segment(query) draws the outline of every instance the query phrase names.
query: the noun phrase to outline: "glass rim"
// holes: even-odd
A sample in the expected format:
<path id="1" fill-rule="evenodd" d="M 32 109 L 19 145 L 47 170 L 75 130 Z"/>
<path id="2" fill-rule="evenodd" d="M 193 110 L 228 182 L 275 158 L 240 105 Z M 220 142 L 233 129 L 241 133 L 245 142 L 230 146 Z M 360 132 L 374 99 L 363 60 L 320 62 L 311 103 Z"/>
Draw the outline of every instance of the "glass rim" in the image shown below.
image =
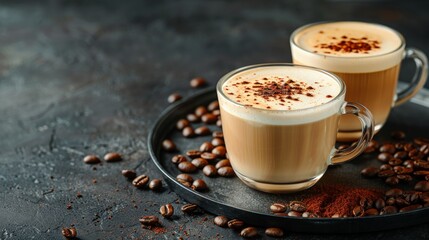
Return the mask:
<path id="1" fill-rule="evenodd" d="M 358 21 L 319 21 L 321 22 L 316 22 L 304 25 L 298 28 L 293 31 L 290 37 L 290 44 L 305 52 L 323 57 L 330 58 L 352 59 L 354 58 L 363 59 L 367 59 L 380 57 L 395 53 L 405 48 L 405 39 L 401 33 L 394 29 L 385 25 L 377 23 Z M 314 26 L 319 25 L 333 23 L 346 23 L 344 22 L 356 23 L 360 23 L 372 25 L 387 29 L 391 31 L 398 36 L 401 41 L 401 44 L 396 48 L 389 52 L 378 55 L 368 56 L 361 56 L 353 57 L 353 58 L 341 56 L 321 54 L 322 53 L 316 53 L 312 51 L 306 49 L 299 45 L 295 40 L 296 35 L 306 29 Z"/>
<path id="2" fill-rule="evenodd" d="M 217 93 L 221 94 L 222 97 L 232 104 L 244 108 L 248 108 L 259 111 L 266 111 L 272 113 L 280 113 L 289 112 L 294 113 L 306 111 L 322 107 L 337 101 L 339 99 L 345 95 L 346 90 L 346 86 L 343 80 L 338 76 L 328 71 L 318 68 L 298 64 L 290 63 L 264 63 L 258 64 L 250 65 L 238 68 L 229 72 L 220 78 L 216 85 Z M 280 110 L 264 109 L 251 106 L 237 102 L 229 98 L 223 91 L 223 87 L 224 83 L 237 74 L 244 71 L 257 68 L 272 67 L 296 67 L 310 70 L 318 72 L 328 76 L 335 80 L 339 84 L 340 88 L 340 92 L 333 98 L 326 102 L 319 105 L 314 106 L 306 108 L 290 110 Z"/>

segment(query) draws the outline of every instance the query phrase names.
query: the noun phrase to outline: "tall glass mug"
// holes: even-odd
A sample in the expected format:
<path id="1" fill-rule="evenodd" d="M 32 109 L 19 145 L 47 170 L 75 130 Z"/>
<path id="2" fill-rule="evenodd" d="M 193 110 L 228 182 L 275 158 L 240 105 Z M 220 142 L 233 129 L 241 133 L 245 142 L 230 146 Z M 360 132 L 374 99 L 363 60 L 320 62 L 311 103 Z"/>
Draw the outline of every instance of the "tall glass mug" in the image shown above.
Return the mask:
<path id="1" fill-rule="evenodd" d="M 405 41 L 401 34 L 394 30 L 382 25 L 362 22 L 328 22 L 326 23 L 317 23 L 304 26 L 294 31 L 290 38 L 291 50 L 294 63 L 312 66 L 329 71 L 339 76 L 347 85 L 346 101 L 359 102 L 366 106 L 373 114 L 375 122 L 375 132 L 379 131 L 387 120 L 391 107 L 400 105 L 413 97 L 424 84 L 428 74 L 428 62 L 425 54 L 414 48 L 405 48 Z M 349 116 L 345 116 L 340 119 L 338 141 L 352 141 L 358 138 L 360 133 L 360 125 L 357 120 Z M 416 65 L 416 72 L 411 82 L 404 90 L 396 92 L 401 61 L 405 58 L 413 59 Z"/>
<path id="2" fill-rule="evenodd" d="M 230 161 L 234 170 L 239 178 L 246 184 L 252 188 L 267 192 L 280 193 L 298 191 L 311 187 L 320 179 L 330 165 L 344 162 L 353 158 L 362 152 L 372 138 L 374 129 L 372 115 L 365 107 L 359 104 L 344 101 L 346 90 L 345 85 L 340 78 L 323 70 L 310 67 L 281 63 L 277 64 L 263 64 L 244 67 L 230 72 L 220 79 L 217 85 L 217 92 L 221 113 L 224 138 Z M 335 146 L 339 117 L 346 114 L 353 116 L 360 121 L 362 134 L 357 144 L 347 149 L 337 150 Z"/>

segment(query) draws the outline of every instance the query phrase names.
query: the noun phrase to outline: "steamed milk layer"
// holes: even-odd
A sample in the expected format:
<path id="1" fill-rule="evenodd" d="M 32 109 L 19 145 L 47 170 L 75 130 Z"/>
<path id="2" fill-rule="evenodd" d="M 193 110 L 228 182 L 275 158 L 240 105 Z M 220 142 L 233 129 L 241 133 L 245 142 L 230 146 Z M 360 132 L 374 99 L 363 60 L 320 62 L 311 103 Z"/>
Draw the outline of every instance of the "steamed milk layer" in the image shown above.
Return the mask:
<path id="1" fill-rule="evenodd" d="M 361 73 L 374 72 L 391 68 L 400 63 L 403 56 L 403 50 L 405 46 L 402 36 L 395 31 L 384 26 L 373 24 L 358 22 L 332 22 L 305 26 L 297 30 L 292 37 L 292 53 L 294 61 L 335 72 Z M 341 60 L 337 58 L 341 56 Z"/>
<path id="2" fill-rule="evenodd" d="M 225 141 L 231 163 L 240 178 L 248 178 L 254 181 L 272 184 L 282 184 L 301 183 L 320 177 L 326 170 L 335 142 L 340 109 L 344 98 L 344 94 L 340 85 L 332 76 L 310 69 L 286 66 L 278 67 L 261 67 L 240 72 L 230 77 L 222 86 L 223 94 L 218 94 L 220 105 Z M 301 86 L 313 87 L 299 94 L 288 95 L 288 91 L 273 92 L 273 82 L 285 85 L 290 79 Z M 251 88 L 262 84 L 262 92 Z M 272 190 L 266 188 L 264 191 L 277 192 L 275 185 Z M 261 94 L 266 87 L 266 95 Z M 287 99 L 289 96 L 298 100 Z M 307 97 L 307 92 L 313 95 Z M 261 90 L 260 86 L 254 88 Z"/>

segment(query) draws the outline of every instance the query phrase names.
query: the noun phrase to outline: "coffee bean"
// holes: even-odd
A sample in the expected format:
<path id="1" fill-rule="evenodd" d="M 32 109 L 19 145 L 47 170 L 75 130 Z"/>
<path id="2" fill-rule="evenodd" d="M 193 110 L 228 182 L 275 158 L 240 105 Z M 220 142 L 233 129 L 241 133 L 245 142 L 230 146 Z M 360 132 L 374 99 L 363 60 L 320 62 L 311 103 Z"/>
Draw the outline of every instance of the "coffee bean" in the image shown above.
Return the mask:
<path id="1" fill-rule="evenodd" d="M 216 123 L 216 126 L 221 127 L 222 127 L 222 123 L 221 119 L 218 119 Z"/>
<path id="2" fill-rule="evenodd" d="M 371 178 L 372 177 L 376 177 L 379 171 L 379 169 L 374 167 L 368 167 L 366 168 L 361 171 L 361 175 L 365 177 Z"/>
<path id="3" fill-rule="evenodd" d="M 409 150 L 408 157 L 410 157 L 412 159 L 421 159 L 423 157 L 418 149 L 414 149 L 410 151 Z"/>
<path id="4" fill-rule="evenodd" d="M 284 233 L 282 229 L 281 228 L 277 228 L 271 227 L 273 228 L 268 228 L 265 230 L 265 234 L 268 236 L 277 238 L 282 237 L 283 237 Z"/>
<path id="5" fill-rule="evenodd" d="M 403 161 L 401 159 L 395 158 L 393 158 L 389 160 L 388 163 L 389 164 L 393 166 L 399 165 L 402 164 Z"/>
<path id="6" fill-rule="evenodd" d="M 132 181 L 132 183 L 135 187 L 140 188 L 140 189 L 145 187 L 149 181 L 150 180 L 148 176 L 144 175 L 141 175 L 137 177 Z"/>
<path id="7" fill-rule="evenodd" d="M 206 79 L 202 77 L 196 77 L 190 80 L 190 86 L 193 88 L 200 88 L 205 86 L 206 84 Z"/>
<path id="8" fill-rule="evenodd" d="M 152 191 L 157 191 L 161 189 L 162 187 L 162 181 L 159 179 L 154 179 L 150 181 L 149 185 L 149 189 L 154 190 Z"/>
<path id="9" fill-rule="evenodd" d="M 85 162 L 83 163 L 90 164 L 96 164 L 101 162 L 101 160 L 95 155 L 89 155 L 85 156 L 83 160 Z"/>
<path id="10" fill-rule="evenodd" d="M 395 205 L 398 207 L 402 207 L 410 205 L 410 203 L 406 200 L 402 198 L 396 198 L 395 201 Z"/>
<path id="11" fill-rule="evenodd" d="M 216 146 L 212 151 L 212 153 L 216 155 L 218 158 L 222 158 L 225 157 L 226 152 L 226 148 L 223 146 Z"/>
<path id="12" fill-rule="evenodd" d="M 302 215 L 302 213 L 295 211 L 290 211 L 286 214 L 289 216 L 294 217 L 301 217 Z"/>
<path id="13" fill-rule="evenodd" d="M 162 216 L 167 218 L 171 217 L 174 213 L 174 209 L 172 205 L 170 204 L 165 204 L 167 205 L 162 205 L 160 208 L 160 213 Z"/>
<path id="14" fill-rule="evenodd" d="M 76 238 L 77 236 L 77 231 L 75 227 L 72 227 L 68 228 L 62 228 L 62 234 L 65 238 L 69 239 L 72 238 Z"/>
<path id="15" fill-rule="evenodd" d="M 413 172 L 413 169 L 412 168 L 408 168 L 401 166 L 394 166 L 393 169 L 394 172 L 398 174 L 408 174 Z"/>
<path id="16" fill-rule="evenodd" d="M 215 166 L 216 169 L 218 169 L 222 167 L 229 166 L 231 166 L 230 161 L 229 159 L 225 159 L 218 161 Z"/>
<path id="17" fill-rule="evenodd" d="M 224 146 L 225 144 L 223 139 L 218 137 L 216 137 L 212 139 L 211 142 L 213 146 Z"/>
<path id="18" fill-rule="evenodd" d="M 365 209 L 364 216 L 375 216 L 379 215 L 379 211 L 375 208 L 371 208 L 366 210 Z"/>
<path id="19" fill-rule="evenodd" d="M 270 210 L 274 213 L 279 213 L 286 212 L 288 209 L 286 205 L 281 203 L 275 203 L 270 206 Z"/>
<path id="20" fill-rule="evenodd" d="M 405 182 L 411 182 L 413 179 L 411 175 L 405 174 L 399 174 L 396 176 L 400 181 Z"/>
<path id="21" fill-rule="evenodd" d="M 189 138 L 195 136 L 195 134 L 196 134 L 194 130 L 191 126 L 186 126 L 188 127 L 183 128 L 182 133 L 183 136 L 187 138 Z"/>
<path id="22" fill-rule="evenodd" d="M 425 178 L 426 181 L 429 181 L 429 175 L 426 175 Z"/>
<path id="23" fill-rule="evenodd" d="M 176 164 L 180 164 L 179 163 L 187 161 L 186 157 L 182 155 L 178 154 L 180 155 L 174 155 L 171 160 L 172 162 L 172 163 Z"/>
<path id="24" fill-rule="evenodd" d="M 195 129 L 195 134 L 199 136 L 204 136 L 209 135 L 211 134 L 211 130 L 206 126 L 202 126 Z"/>
<path id="25" fill-rule="evenodd" d="M 190 114 L 187 114 L 186 118 L 189 122 L 194 123 L 198 122 L 200 121 L 200 117 L 199 117 L 196 115 L 192 113 L 188 113 Z"/>
<path id="26" fill-rule="evenodd" d="M 274 213 L 274 215 L 282 217 L 288 217 L 288 215 L 289 217 L 288 212 L 285 212 L 281 213 Z"/>
<path id="27" fill-rule="evenodd" d="M 302 217 L 311 218 L 318 218 L 319 216 L 317 214 L 310 212 L 307 211 L 302 213 Z"/>
<path id="28" fill-rule="evenodd" d="M 380 152 L 383 153 L 387 153 L 394 154 L 396 151 L 396 149 L 394 145 L 392 144 L 383 144 L 379 149 Z"/>
<path id="29" fill-rule="evenodd" d="M 404 195 L 406 201 L 410 202 L 410 204 L 412 204 L 416 203 L 421 199 L 422 193 L 418 191 L 407 191 Z"/>
<path id="30" fill-rule="evenodd" d="M 400 140 L 405 139 L 406 135 L 403 131 L 394 131 L 391 133 L 391 137 L 395 139 Z"/>
<path id="31" fill-rule="evenodd" d="M 418 191 L 425 192 L 429 191 L 429 181 L 423 180 L 424 181 L 420 181 L 415 184 L 414 189 L 414 190 Z"/>
<path id="32" fill-rule="evenodd" d="M 394 145 L 397 150 L 400 151 L 404 150 L 404 144 L 402 143 L 395 143 Z"/>
<path id="33" fill-rule="evenodd" d="M 187 173 L 192 173 L 196 171 L 198 169 L 190 162 L 185 161 L 187 162 L 182 162 L 177 165 L 179 170 L 182 172 Z"/>
<path id="34" fill-rule="evenodd" d="M 217 158 L 217 155 L 212 153 L 205 152 L 200 155 L 200 156 L 205 159 L 211 161 L 209 160 L 213 160 Z"/>
<path id="35" fill-rule="evenodd" d="M 159 219 L 155 216 L 144 216 L 139 219 L 139 221 L 140 223 L 146 226 L 154 226 L 158 224 L 159 224 Z"/>
<path id="36" fill-rule="evenodd" d="M 396 152 L 393 156 L 395 158 L 401 159 L 402 160 L 406 159 L 408 155 L 407 152 L 403 151 L 398 151 L 400 152 Z"/>
<path id="37" fill-rule="evenodd" d="M 214 146 L 209 142 L 203 142 L 203 144 L 201 145 L 199 150 L 202 152 L 211 152 L 213 150 Z"/>
<path id="38" fill-rule="evenodd" d="M 395 176 L 389 176 L 391 177 L 388 177 L 385 179 L 385 183 L 389 185 L 395 185 L 399 184 L 399 179 Z"/>
<path id="39" fill-rule="evenodd" d="M 121 172 L 123 176 L 129 179 L 133 179 L 136 178 L 137 175 L 135 171 L 133 170 L 125 170 L 127 169 L 121 171 Z"/>
<path id="40" fill-rule="evenodd" d="M 208 106 L 207 105 L 207 109 L 210 111 L 213 111 L 219 109 L 219 103 L 216 99 L 215 101 L 210 102 Z"/>
<path id="41" fill-rule="evenodd" d="M 383 162 L 387 162 L 392 158 L 393 158 L 392 154 L 385 152 L 384 153 L 380 153 L 377 157 L 377 159 Z"/>
<path id="42" fill-rule="evenodd" d="M 107 153 L 104 157 L 104 160 L 107 162 L 117 162 L 122 160 L 122 156 L 118 153 L 114 152 L 109 152 L 111 153 Z"/>
<path id="43" fill-rule="evenodd" d="M 371 153 L 372 153 L 376 151 L 376 148 L 375 147 L 367 146 L 364 151 L 364 153 L 368 153 L 366 154 Z"/>
<path id="44" fill-rule="evenodd" d="M 203 122 L 207 124 L 211 124 L 216 123 L 216 122 L 218 119 L 219 118 L 215 115 L 211 113 L 205 113 L 205 114 L 201 116 L 202 123 Z"/>
<path id="45" fill-rule="evenodd" d="M 185 119 L 181 119 L 179 120 L 178 120 L 176 124 L 176 128 L 179 130 L 183 130 L 185 127 L 190 126 L 190 124 L 189 120 Z"/>
<path id="46" fill-rule="evenodd" d="M 194 159 L 193 159 L 191 163 L 196 167 L 199 169 L 202 169 L 209 164 L 207 160 L 202 158 L 196 158 Z"/>
<path id="47" fill-rule="evenodd" d="M 429 165 L 428 161 L 420 160 L 414 160 L 413 162 L 413 166 L 418 167 L 416 168 L 429 169 Z"/>
<path id="48" fill-rule="evenodd" d="M 385 178 L 390 177 L 395 175 L 395 172 L 392 170 L 381 170 L 383 171 L 379 171 L 378 176 L 378 177 Z"/>
<path id="49" fill-rule="evenodd" d="M 216 216 L 214 219 L 214 224 L 220 227 L 223 227 L 224 228 L 228 226 L 228 218 L 224 216 Z"/>
<path id="50" fill-rule="evenodd" d="M 203 168 L 203 172 L 205 176 L 209 177 L 213 177 L 217 176 L 217 172 L 216 168 L 212 165 L 207 165 Z"/>
<path id="51" fill-rule="evenodd" d="M 393 197 L 388 197 L 390 198 L 387 198 L 385 202 L 386 202 L 386 205 L 392 206 L 390 205 L 395 205 L 396 201 L 397 200 Z"/>
<path id="52" fill-rule="evenodd" d="M 429 144 L 429 139 L 425 138 L 416 138 L 412 141 L 414 141 L 414 143 L 420 146 L 425 144 Z"/>
<path id="53" fill-rule="evenodd" d="M 383 164 L 380 166 L 380 170 L 393 170 L 393 167 L 391 165 L 387 164 Z"/>
<path id="54" fill-rule="evenodd" d="M 222 131 L 213 131 L 212 133 L 212 137 L 215 138 L 223 138 L 224 136 Z"/>
<path id="55" fill-rule="evenodd" d="M 365 211 L 363 207 L 361 206 L 357 206 L 353 208 L 352 212 L 355 217 L 359 217 L 363 216 Z"/>
<path id="56" fill-rule="evenodd" d="M 186 153 L 187 156 L 193 159 L 199 157 L 202 153 L 201 151 L 197 150 L 188 150 Z"/>
<path id="57" fill-rule="evenodd" d="M 182 97 L 179 93 L 173 93 L 169 95 L 167 100 L 168 100 L 169 103 L 173 103 L 183 98 Z"/>
<path id="58" fill-rule="evenodd" d="M 374 139 L 370 141 L 367 146 L 375 148 L 379 148 L 379 143 L 375 140 Z"/>
<path id="59" fill-rule="evenodd" d="M 240 220 L 236 219 L 231 219 L 233 220 L 228 221 L 227 226 L 228 224 L 228 227 L 235 230 L 239 230 L 243 228 L 244 226 L 244 222 Z"/>
<path id="60" fill-rule="evenodd" d="M 372 207 L 374 202 L 373 200 L 369 198 L 364 197 L 360 199 L 359 204 L 361 206 L 365 208 L 365 209 L 370 208 Z"/>
<path id="61" fill-rule="evenodd" d="M 384 215 L 397 213 L 397 208 L 394 206 L 388 206 L 384 207 L 380 212 L 380 215 Z"/>
<path id="62" fill-rule="evenodd" d="M 187 214 L 190 214 L 195 212 L 198 208 L 198 206 L 194 204 L 186 204 L 181 207 L 181 211 Z"/>
<path id="63" fill-rule="evenodd" d="M 415 171 L 412 173 L 416 176 L 424 176 L 422 177 L 429 175 L 429 170 L 418 170 L 420 171 Z"/>
<path id="64" fill-rule="evenodd" d="M 166 139 L 164 140 L 163 140 L 162 144 L 162 148 L 166 151 L 168 152 L 172 152 L 176 150 L 177 149 L 175 143 L 170 139 Z"/>
<path id="65" fill-rule="evenodd" d="M 219 109 L 215 109 L 217 110 L 213 110 L 212 113 L 214 115 L 218 118 L 216 119 L 219 119 L 220 113 L 221 113 Z"/>
<path id="66" fill-rule="evenodd" d="M 414 161 L 412 160 L 405 160 L 403 163 L 404 166 L 410 168 L 414 168 Z"/>
<path id="67" fill-rule="evenodd" d="M 289 204 L 289 208 L 294 211 L 301 212 L 301 213 L 306 211 L 306 206 L 303 202 L 297 201 L 291 201 Z"/>
<path id="68" fill-rule="evenodd" d="M 383 209 L 385 206 L 386 205 L 384 200 L 382 198 L 378 198 L 375 202 L 375 207 L 379 210 Z"/>
<path id="69" fill-rule="evenodd" d="M 420 204 L 416 204 L 408 206 L 407 206 L 400 209 L 399 212 L 407 212 L 415 210 L 424 207 Z"/>
<path id="70" fill-rule="evenodd" d="M 206 107 L 204 106 L 200 106 L 196 108 L 194 113 L 195 113 L 196 116 L 201 117 L 205 114 L 209 112 L 208 111 Z"/>
<path id="71" fill-rule="evenodd" d="M 179 182 L 183 185 L 190 188 L 192 186 L 192 182 L 185 181 L 181 179 L 177 179 L 178 181 Z"/>
<path id="72" fill-rule="evenodd" d="M 183 180 L 189 182 L 193 182 L 193 180 L 192 176 L 191 176 L 187 174 L 182 173 L 182 174 L 177 175 L 176 179 L 180 180 L 178 179 Z"/>
<path id="73" fill-rule="evenodd" d="M 194 180 L 191 187 L 193 190 L 200 191 L 204 191 L 208 189 L 207 185 L 204 180 L 200 179 L 195 179 L 197 180 Z"/>
<path id="74" fill-rule="evenodd" d="M 403 150 L 407 151 L 408 152 L 416 148 L 415 147 L 412 143 L 408 143 L 403 145 Z"/>
<path id="75" fill-rule="evenodd" d="M 244 228 L 240 233 L 241 236 L 245 238 L 253 238 L 259 235 L 258 234 L 258 233 L 256 228 L 254 227 L 246 227 L 248 228 Z"/>
<path id="76" fill-rule="evenodd" d="M 403 190 L 398 188 L 393 188 L 385 192 L 385 196 L 388 197 L 397 197 L 403 194 Z"/>
<path id="77" fill-rule="evenodd" d="M 235 173 L 232 167 L 228 166 L 223 166 L 225 167 L 222 167 L 218 169 L 217 168 L 217 172 L 220 176 L 225 177 L 231 177 L 235 176 Z"/>

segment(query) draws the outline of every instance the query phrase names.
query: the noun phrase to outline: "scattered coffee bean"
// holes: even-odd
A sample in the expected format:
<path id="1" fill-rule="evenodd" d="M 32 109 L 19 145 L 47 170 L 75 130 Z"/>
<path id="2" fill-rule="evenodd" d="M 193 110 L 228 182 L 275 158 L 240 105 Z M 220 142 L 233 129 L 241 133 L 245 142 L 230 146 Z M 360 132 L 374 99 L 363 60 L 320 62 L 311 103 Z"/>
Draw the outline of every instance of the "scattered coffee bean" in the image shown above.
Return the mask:
<path id="1" fill-rule="evenodd" d="M 109 152 L 111 153 L 107 153 L 104 157 L 104 160 L 107 162 L 117 162 L 122 160 L 122 156 L 118 153 L 114 152 Z"/>
<path id="2" fill-rule="evenodd" d="M 366 210 L 365 209 L 364 216 L 375 216 L 379 215 L 379 211 L 375 208 L 371 208 Z"/>
<path id="3" fill-rule="evenodd" d="M 177 165 L 179 170 L 182 172 L 187 173 L 192 173 L 196 171 L 198 169 L 190 162 L 185 161 L 187 162 L 182 162 Z"/>
<path id="4" fill-rule="evenodd" d="M 218 119 L 216 123 L 216 124 L 218 127 L 222 127 L 222 123 L 221 119 Z"/>
<path id="5" fill-rule="evenodd" d="M 101 162 L 101 160 L 95 155 L 89 155 L 85 156 L 83 160 L 85 162 L 83 163 L 90 164 L 96 164 Z"/>
<path id="6" fill-rule="evenodd" d="M 195 134 L 196 134 L 194 130 L 191 126 L 186 126 L 188 127 L 183 128 L 182 133 L 183 136 L 187 138 L 189 138 L 195 136 Z"/>
<path id="7" fill-rule="evenodd" d="M 72 238 L 76 238 L 77 236 L 77 231 L 75 227 L 72 227 L 68 228 L 62 228 L 62 234 L 65 238 L 69 239 Z"/>
<path id="8" fill-rule="evenodd" d="M 294 217 L 301 217 L 302 215 L 302 213 L 300 212 L 294 211 L 290 211 L 286 214 L 289 216 Z"/>
<path id="9" fill-rule="evenodd" d="M 403 131 L 394 131 L 391 133 L 391 137 L 398 140 L 402 140 L 405 139 L 406 135 Z"/>
<path id="10" fill-rule="evenodd" d="M 165 151 L 169 152 L 173 152 L 173 151 L 177 150 L 175 143 L 170 139 L 164 139 L 162 143 L 162 147 Z"/>
<path id="11" fill-rule="evenodd" d="M 231 177 L 235 176 L 235 173 L 232 167 L 228 166 L 223 166 L 225 167 L 222 167 L 218 169 L 217 168 L 217 172 L 220 176 L 225 177 Z"/>
<path id="12" fill-rule="evenodd" d="M 223 146 L 216 146 L 212 151 L 212 153 L 216 155 L 218 158 L 222 158 L 225 157 L 226 152 L 226 148 Z"/>
<path id="13" fill-rule="evenodd" d="M 395 185 L 399 184 L 399 179 L 395 176 L 389 176 L 391 177 L 388 177 L 385 179 L 385 183 L 389 185 Z"/>
<path id="14" fill-rule="evenodd" d="M 230 161 L 229 159 L 225 159 L 218 161 L 215 166 L 216 169 L 218 169 L 222 167 L 229 166 L 231 166 Z"/>
<path id="15" fill-rule="evenodd" d="M 256 228 L 254 227 L 246 227 L 248 228 L 244 228 L 240 233 L 240 237 L 241 236 L 245 238 L 253 238 L 257 236 L 258 236 L 258 232 Z"/>
<path id="16" fill-rule="evenodd" d="M 361 171 L 361 175 L 365 177 L 371 178 L 372 177 L 376 177 L 378 175 L 379 169 L 374 167 L 368 167 L 366 168 Z"/>
<path id="17" fill-rule="evenodd" d="M 219 118 L 215 115 L 211 113 L 205 113 L 205 114 L 201 116 L 201 121 L 207 124 L 211 124 L 216 123 L 216 122 L 218 119 Z"/>
<path id="18" fill-rule="evenodd" d="M 205 86 L 206 84 L 206 80 L 202 77 L 197 77 L 193 78 L 190 82 L 190 86 L 193 88 L 200 88 Z"/>
<path id="19" fill-rule="evenodd" d="M 207 107 L 208 110 L 211 111 L 218 110 L 219 108 L 219 103 L 216 99 L 215 101 L 210 102 L 208 106 Z"/>
<path id="20" fill-rule="evenodd" d="M 411 182 L 413 180 L 412 176 L 411 176 L 407 174 L 399 174 L 395 176 L 401 181 L 404 182 Z"/>
<path id="21" fill-rule="evenodd" d="M 214 111 L 213 109 L 212 114 L 218 117 L 219 120 L 220 114 L 220 110 L 218 109 L 215 110 Z"/>
<path id="22" fill-rule="evenodd" d="M 199 136 L 204 136 L 209 135 L 211 134 L 211 130 L 206 126 L 202 126 L 195 129 L 195 134 Z"/>
<path id="23" fill-rule="evenodd" d="M 429 170 L 418 170 L 420 171 L 415 171 L 413 174 L 416 176 L 420 176 L 418 177 L 422 176 L 425 177 L 423 176 L 429 175 Z"/>
<path id="24" fill-rule="evenodd" d="M 382 164 L 380 167 L 380 171 L 385 170 L 393 170 L 393 167 L 391 165 L 387 164 Z"/>
<path id="25" fill-rule="evenodd" d="M 183 180 L 189 182 L 193 182 L 193 177 L 187 174 L 182 173 L 182 174 L 177 175 L 176 179 L 180 180 L 178 179 Z"/>
<path id="26" fill-rule="evenodd" d="M 207 160 L 202 158 L 196 158 L 194 159 L 193 159 L 191 163 L 196 167 L 199 169 L 202 169 L 209 164 Z"/>
<path id="27" fill-rule="evenodd" d="M 136 178 L 137 175 L 135 171 L 133 170 L 125 170 L 127 169 L 121 171 L 121 172 L 123 176 L 129 179 L 133 179 Z"/>
<path id="28" fill-rule="evenodd" d="M 385 196 L 388 197 L 397 197 L 403 194 L 403 190 L 398 188 L 393 188 L 385 192 Z"/>
<path id="29" fill-rule="evenodd" d="M 159 179 L 154 179 L 150 181 L 149 185 L 149 189 L 154 190 L 152 191 L 157 191 L 161 189 L 162 187 L 162 181 Z"/>
<path id="30" fill-rule="evenodd" d="M 132 181 L 132 184 L 136 187 L 141 189 L 142 188 L 146 187 L 146 186 L 149 181 L 150 180 L 148 176 L 144 175 L 141 175 L 137 177 Z"/>
<path id="31" fill-rule="evenodd" d="M 288 209 L 286 205 L 281 203 L 275 203 L 270 206 L 270 210 L 274 213 L 282 213 L 287 211 Z"/>
<path id="32" fill-rule="evenodd" d="M 383 162 L 388 162 L 392 157 L 393 159 L 393 157 L 391 153 L 383 152 L 384 153 L 380 153 L 377 157 L 377 159 Z"/>
<path id="33" fill-rule="evenodd" d="M 415 210 L 424 207 L 420 204 L 416 204 L 408 206 L 407 206 L 400 209 L 399 212 L 407 212 Z"/>
<path id="34" fill-rule="evenodd" d="M 207 165 L 203 168 L 203 172 L 205 176 L 209 177 L 213 177 L 217 176 L 217 169 L 212 165 Z"/>
<path id="35" fill-rule="evenodd" d="M 180 164 L 179 163 L 187 161 L 186 157 L 182 155 L 178 154 L 180 155 L 174 155 L 171 160 L 172 162 L 172 163 L 176 164 Z"/>
<path id="36" fill-rule="evenodd" d="M 204 191 L 208 189 L 207 185 L 204 180 L 200 179 L 195 179 L 197 180 L 194 180 L 191 187 L 193 190 L 200 191 Z"/>
<path id="37" fill-rule="evenodd" d="M 217 155 L 212 153 L 205 152 L 200 155 L 200 156 L 205 159 L 211 161 L 209 160 L 213 160 L 217 158 Z"/>
<path id="38" fill-rule="evenodd" d="M 195 212 L 198 208 L 198 206 L 194 204 L 186 204 L 181 207 L 181 211 L 187 214 L 190 214 Z"/>
<path id="39" fill-rule="evenodd" d="M 159 219 L 155 216 L 144 216 L 139 219 L 140 223 L 146 226 L 154 226 L 158 224 L 159 224 Z"/>
<path id="40" fill-rule="evenodd" d="M 395 158 L 403 160 L 407 158 L 408 156 L 407 152 L 403 151 L 399 151 L 397 152 L 392 156 Z"/>
<path id="41" fill-rule="evenodd" d="M 224 216 L 216 216 L 213 221 L 214 221 L 214 224 L 220 227 L 223 227 L 224 228 L 228 226 L 228 218 Z"/>
<path id="42" fill-rule="evenodd" d="M 168 218 L 172 216 L 174 213 L 174 209 L 172 205 L 173 204 L 165 204 L 160 207 L 160 214 L 164 217 Z"/>
<path id="43" fill-rule="evenodd" d="M 311 218 L 318 218 L 319 216 L 317 214 L 310 212 L 307 211 L 302 213 L 302 217 Z"/>
<path id="44" fill-rule="evenodd" d="M 243 228 L 244 226 L 244 222 L 240 220 L 236 219 L 231 219 L 233 220 L 228 221 L 227 226 L 228 224 L 228 227 L 235 230 L 239 230 Z"/>
<path id="45" fill-rule="evenodd" d="M 212 133 L 212 137 L 215 138 L 223 138 L 224 136 L 222 131 L 213 131 Z"/>
<path id="46" fill-rule="evenodd" d="M 195 111 L 195 115 L 199 117 L 201 117 L 208 112 L 207 108 L 204 106 L 200 106 L 196 108 Z"/>
<path id="47" fill-rule="evenodd" d="M 187 114 L 186 118 L 189 122 L 194 123 L 198 122 L 200 121 L 200 117 L 199 117 L 196 115 L 192 113 L 188 113 L 190 114 Z"/>
<path id="48" fill-rule="evenodd" d="M 193 159 L 199 157 L 201 157 L 199 156 L 203 153 L 201 151 L 197 150 L 188 150 L 186 153 L 187 156 Z"/>
<path id="49" fill-rule="evenodd" d="M 423 180 L 424 181 L 420 181 L 415 184 L 414 189 L 414 190 L 418 191 L 425 192 L 429 191 L 429 181 Z"/>
<path id="50" fill-rule="evenodd" d="M 378 177 L 385 178 L 390 177 L 395 175 L 395 172 L 392 170 L 381 170 L 383 171 L 379 171 L 378 176 Z"/>
<path id="51" fill-rule="evenodd" d="M 224 140 L 222 138 L 216 137 L 214 138 L 213 138 L 211 142 L 213 146 L 224 146 L 225 144 L 224 145 Z"/>
<path id="52" fill-rule="evenodd" d="M 394 154 L 396 151 L 396 149 L 394 145 L 392 144 L 383 144 L 379 149 L 380 152 L 383 153 L 387 153 Z"/>
<path id="53" fill-rule="evenodd" d="M 389 164 L 393 166 L 399 165 L 402 164 L 403 161 L 401 159 L 395 158 L 393 158 L 389 160 L 388 163 Z"/>
<path id="54" fill-rule="evenodd" d="M 185 127 L 190 126 L 190 124 L 189 120 L 185 119 L 179 119 L 176 124 L 176 128 L 179 130 L 183 130 Z"/>
<path id="55" fill-rule="evenodd" d="M 201 145 L 199 150 L 202 152 L 210 152 L 212 151 L 214 147 L 212 143 L 208 142 L 203 142 Z"/>
<path id="56" fill-rule="evenodd" d="M 378 198 L 375 202 L 375 207 L 379 210 L 383 209 L 385 206 L 386 205 L 384 200 L 382 198 Z"/>
<path id="57" fill-rule="evenodd" d="M 173 93 L 169 95 L 167 100 L 168 100 L 169 103 L 173 103 L 183 98 L 182 97 L 179 93 Z"/>
<path id="58" fill-rule="evenodd" d="M 289 203 L 289 207 L 292 211 L 296 211 L 301 213 L 306 211 L 306 207 L 304 203 L 299 201 L 292 201 Z"/>
<path id="59" fill-rule="evenodd" d="M 380 210 L 380 215 L 384 215 L 397 213 L 398 210 L 397 209 L 395 206 L 388 206 L 384 207 L 384 208 Z"/>
<path id="60" fill-rule="evenodd" d="M 360 217 L 364 215 L 365 209 L 361 206 L 357 206 L 353 208 L 352 213 L 355 217 Z"/>
<path id="61" fill-rule="evenodd" d="M 429 144 L 429 139 L 425 138 L 416 138 L 412 141 L 414 141 L 414 143 L 420 146 L 425 144 Z"/>
<path id="62" fill-rule="evenodd" d="M 267 236 L 276 238 L 283 237 L 284 233 L 282 229 L 281 228 L 277 228 L 271 227 L 273 228 L 267 228 L 265 231 L 265 233 Z"/>

